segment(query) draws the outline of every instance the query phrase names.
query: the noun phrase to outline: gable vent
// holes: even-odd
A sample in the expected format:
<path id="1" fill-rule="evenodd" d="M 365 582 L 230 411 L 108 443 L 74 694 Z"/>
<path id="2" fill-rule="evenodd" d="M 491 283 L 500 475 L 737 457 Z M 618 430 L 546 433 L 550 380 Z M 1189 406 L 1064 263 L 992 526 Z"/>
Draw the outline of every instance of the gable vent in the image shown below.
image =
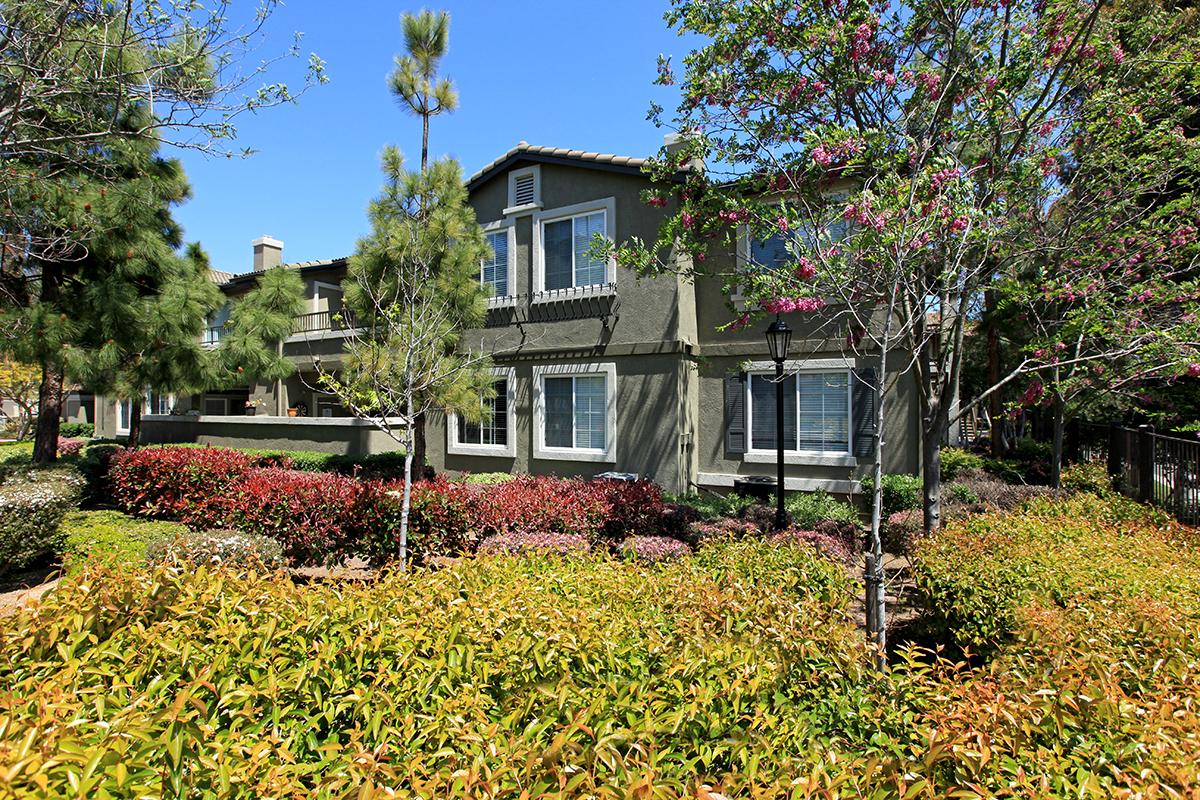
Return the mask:
<path id="1" fill-rule="evenodd" d="M 535 202 L 535 176 L 531 173 L 528 174 L 516 176 L 514 180 L 514 184 L 513 205 L 519 206 L 531 204 Z"/>

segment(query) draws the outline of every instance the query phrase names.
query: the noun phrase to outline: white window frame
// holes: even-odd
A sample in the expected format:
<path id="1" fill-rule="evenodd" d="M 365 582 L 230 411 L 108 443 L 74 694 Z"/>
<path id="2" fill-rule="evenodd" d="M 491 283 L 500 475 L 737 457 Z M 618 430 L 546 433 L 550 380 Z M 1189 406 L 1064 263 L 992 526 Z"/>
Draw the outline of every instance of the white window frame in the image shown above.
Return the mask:
<path id="1" fill-rule="evenodd" d="M 131 400 L 116 399 L 114 403 L 115 427 L 117 434 L 128 434 L 130 430 L 129 422 L 132 416 L 132 407 L 130 404 L 130 410 L 124 427 L 122 427 L 122 405 L 127 403 L 131 404 Z M 169 411 L 166 416 L 147 411 L 150 401 L 151 390 L 146 390 L 143 394 L 142 400 L 143 408 L 142 418 L 169 416 Z M 172 394 L 166 394 L 168 405 L 173 409 L 176 403 L 176 397 Z"/>
<path id="2" fill-rule="evenodd" d="M 311 309 L 310 313 L 320 313 L 318 305 L 320 294 L 319 290 L 323 288 L 337 291 L 339 295 L 339 306 L 344 302 L 344 291 L 341 285 L 327 282 L 313 280 L 309 285 L 309 289 L 311 304 Z"/>
<path id="3" fill-rule="evenodd" d="M 508 255 L 506 269 L 507 278 L 506 280 L 508 292 L 504 295 L 491 295 L 487 300 L 488 307 L 498 307 L 514 305 L 516 296 L 515 286 L 516 278 L 516 229 L 515 220 L 506 219 L 488 223 L 481 226 L 485 235 L 494 234 L 501 231 L 507 231 Z M 480 268 L 480 280 L 482 285 L 482 270 L 483 266 L 481 261 Z"/>
<path id="4" fill-rule="evenodd" d="M 511 171 L 507 175 L 507 207 L 501 212 L 506 216 L 530 213 L 538 210 L 543 207 L 541 200 L 541 177 L 540 166 L 536 165 Z M 534 182 L 534 192 L 533 202 L 520 205 L 516 205 L 516 184 L 518 177 L 532 175 Z"/>
<path id="5" fill-rule="evenodd" d="M 507 390 L 506 394 L 507 408 L 506 417 L 507 445 L 489 445 L 459 442 L 459 416 L 452 412 L 447 415 L 447 453 L 454 455 L 465 455 L 491 457 L 516 458 L 516 370 L 512 367 L 495 367 L 493 371 L 494 378 L 507 380 Z"/>
<path id="6" fill-rule="evenodd" d="M 857 465 L 857 459 L 853 454 L 854 441 L 853 374 L 854 363 L 851 359 L 831 358 L 786 361 L 784 365 L 785 378 L 791 375 L 845 373 L 847 380 L 847 446 L 845 450 L 784 450 L 785 464 L 852 467 Z M 745 387 L 746 450 L 742 459 L 748 463 L 776 463 L 777 453 L 775 449 L 753 449 L 753 402 L 750 375 L 764 375 L 773 379 L 775 374 L 774 361 L 755 361 L 748 365 Z M 799 429 L 799 408 L 797 404 L 797 432 Z"/>
<path id="7" fill-rule="evenodd" d="M 550 290 L 545 289 L 545 257 L 543 240 L 545 224 L 588 215 L 602 211 L 605 216 L 605 237 L 610 243 L 615 241 L 616 200 L 613 196 L 540 212 L 533 214 L 533 301 L 551 301 L 568 298 L 611 294 L 616 277 L 616 259 L 610 256 L 606 264 L 604 283 Z"/>
<path id="8" fill-rule="evenodd" d="M 616 367 L 614 362 L 587 364 L 562 364 L 533 366 L 534 446 L 534 459 L 615 463 L 617 446 Z M 549 377 L 593 377 L 597 375 L 604 375 L 606 392 L 605 449 L 553 447 L 545 445 L 545 403 L 544 380 Z"/>
<path id="9" fill-rule="evenodd" d="M 752 254 L 750 228 L 745 224 L 739 224 L 736 242 L 736 264 L 739 274 L 752 266 L 751 253 Z M 731 299 L 739 311 L 744 310 L 746 298 L 744 294 L 745 284 L 739 282 L 735 287 Z M 831 205 L 845 202 L 849 195 L 844 192 L 837 192 L 824 195 L 827 200 Z M 849 237 L 851 224 L 847 223 L 846 233 L 836 241 L 842 241 Z"/>

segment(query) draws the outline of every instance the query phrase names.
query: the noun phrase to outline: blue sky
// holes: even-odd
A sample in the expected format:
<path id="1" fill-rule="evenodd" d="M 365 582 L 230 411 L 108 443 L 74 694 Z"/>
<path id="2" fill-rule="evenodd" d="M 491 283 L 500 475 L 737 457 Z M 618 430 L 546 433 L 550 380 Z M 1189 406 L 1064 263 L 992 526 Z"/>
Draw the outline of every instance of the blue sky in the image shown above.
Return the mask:
<path id="1" fill-rule="evenodd" d="M 174 211 L 189 241 L 200 241 L 216 268 L 236 272 L 248 271 L 252 239 L 267 234 L 284 241 L 287 262 L 349 255 L 367 228 L 365 209 L 381 182 L 377 158 L 384 144 L 398 144 L 415 167 L 419 162 L 420 123 L 399 108 L 385 84 L 396 54 L 402 50 L 401 13 L 421 6 L 375 0 L 332 3 L 315 0 L 290 0 L 271 21 L 262 56 L 286 50 L 294 31 L 305 33 L 301 48 L 325 59 L 330 82 L 315 88 L 296 104 L 240 119 L 238 145 L 258 151 L 248 158 L 222 159 L 185 151 L 179 153 L 193 186 L 193 199 Z M 611 0 L 600 5 L 569 0 L 502 3 L 464 0 L 430 5 L 452 13 L 450 48 L 442 70 L 456 82 L 461 104 L 456 113 L 435 118 L 431 130 L 430 154 L 458 157 L 468 175 L 522 140 L 537 144 L 641 156 L 657 151 L 664 133 L 644 119 L 651 100 L 673 109 L 676 100 L 670 90 L 652 85 L 658 53 L 674 54 L 677 63 L 687 51 L 686 43 L 662 22 L 667 0 Z M 291 65 L 278 76 L 291 80 L 298 67 Z"/>

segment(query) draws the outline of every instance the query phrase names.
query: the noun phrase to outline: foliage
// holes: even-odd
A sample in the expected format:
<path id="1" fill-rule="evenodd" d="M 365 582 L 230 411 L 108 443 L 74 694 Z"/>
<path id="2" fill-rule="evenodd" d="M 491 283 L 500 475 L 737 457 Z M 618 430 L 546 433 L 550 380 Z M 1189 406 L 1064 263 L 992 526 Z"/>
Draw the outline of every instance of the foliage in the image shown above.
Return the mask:
<path id="1" fill-rule="evenodd" d="M 59 432 L 59 436 L 67 438 L 90 438 L 94 436 L 95 431 L 95 427 L 93 423 L 72 422 L 65 422 L 60 425 Z"/>
<path id="2" fill-rule="evenodd" d="M 34 410 L 37 405 L 38 395 L 41 379 L 41 371 L 39 367 L 5 358 L 0 358 L 0 401 L 11 401 L 16 407 L 16 418 L 12 420 L 14 437 L 19 440 L 27 437 L 31 428 Z"/>
<path id="3" fill-rule="evenodd" d="M 980 471 L 963 471 L 959 476 L 952 490 L 952 498 L 956 496 L 960 498 L 962 503 L 969 505 L 980 505 L 987 508 L 1001 510 L 1016 510 L 1032 499 L 1063 497 L 1068 492 L 1042 485 L 1028 485 L 1021 483 L 1014 484 L 999 480 L 989 473 Z"/>
<path id="4" fill-rule="evenodd" d="M 577 534 L 538 532 L 514 531 L 487 536 L 478 546 L 479 554 L 530 555 L 558 555 L 562 556 L 586 554 L 591 548 L 588 539 Z"/>
<path id="5" fill-rule="evenodd" d="M 63 534 L 59 525 L 64 516 L 78 504 L 83 482 L 78 473 L 66 466 L 52 469 L 32 469 L 19 472 L 9 477 L 0 484 L 0 575 L 12 570 L 21 570 L 48 556 L 55 555 L 62 550 Z"/>
<path id="6" fill-rule="evenodd" d="M 280 353 L 278 345 L 292 333 L 295 318 L 304 311 L 305 286 L 303 280 L 295 270 L 282 266 L 275 266 L 258 275 L 256 285 L 233 304 L 217 354 L 222 370 L 223 383 L 227 385 L 244 383 L 251 380 L 281 380 L 294 372 L 294 365 Z"/>
<path id="7" fill-rule="evenodd" d="M 166 447 L 119 451 L 111 455 L 108 476 L 113 502 L 120 508 L 134 515 L 180 520 L 187 524 L 205 519 L 205 507 L 208 501 L 218 498 L 230 489 L 235 481 L 247 474 L 252 464 L 251 458 L 245 454 L 222 448 L 181 448 Z"/>
<path id="8" fill-rule="evenodd" d="M 186 527 L 177 523 L 139 519 L 114 511 L 78 511 L 67 514 L 61 523 L 60 532 L 64 542 L 63 553 L 67 574 L 76 574 L 94 561 L 122 569 L 135 568 L 146 562 L 147 548 L 158 542 L 172 542 L 187 531 Z"/>
<path id="9" fill-rule="evenodd" d="M 285 564 L 284 552 L 280 542 L 269 536 L 250 534 L 235 530 L 209 530 L 200 532 L 186 531 L 174 539 L 159 539 L 149 544 L 146 550 L 146 559 L 151 562 L 166 562 L 188 568 L 204 565 L 215 566 L 224 565 L 260 568 L 270 570 L 282 568 Z"/>
<path id="10" fill-rule="evenodd" d="M 29 736 L 39 743 L 6 787 L 23 796 L 136 796 L 165 793 L 204 797 L 277 794 L 333 799 L 364 788 L 437 797 L 621 796 L 646 790 L 660 796 L 696 796 L 704 783 L 722 792 L 779 794 L 800 774 L 840 772 L 835 743 L 813 734 L 838 730 L 837 739 L 885 756 L 896 713 L 872 695 L 877 680 L 866 667 L 860 637 L 844 611 L 849 589 L 844 572 L 808 550 L 742 543 L 653 568 L 606 559 L 471 559 L 435 572 L 390 572 L 374 583 L 297 585 L 283 575 L 195 567 L 123 573 L 93 570 L 63 584 L 36 608 L 0 620 L 0 697 L 4 697 L 6 725 L 0 730 L 0 761 L 13 764 Z M 177 676 L 193 701 L 172 712 L 180 691 L 161 692 L 163 676 Z M 851 783 L 864 786 L 875 780 L 873 767 Z M 88 669 L 66 668 L 77 657 Z"/>
<path id="11" fill-rule="evenodd" d="M 757 526 L 743 520 L 734 518 L 720 518 L 716 519 L 693 523 L 689 525 L 686 538 L 688 542 L 698 546 L 731 539 L 753 537 L 762 533 Z"/>
<path id="12" fill-rule="evenodd" d="M 125 450 L 124 445 L 114 442 L 94 441 L 85 445 L 77 466 L 85 481 L 83 500 L 85 505 L 91 505 L 102 501 L 106 502 L 110 501 L 108 473 L 112 456 Z"/>
<path id="13" fill-rule="evenodd" d="M 860 515 L 853 506 L 822 491 L 816 492 L 794 492 L 785 499 L 785 508 L 791 518 L 793 525 L 803 530 L 813 530 L 821 521 L 828 520 L 856 523 L 860 522 Z"/>
<path id="14" fill-rule="evenodd" d="M 894 512 L 887 517 L 881 531 L 885 551 L 894 554 L 907 554 L 911 552 L 914 543 L 923 532 L 923 519 L 919 509 L 908 509 Z"/>
<path id="15" fill-rule="evenodd" d="M 882 491 L 882 505 L 881 514 L 886 516 L 898 511 L 921 508 L 922 482 L 919 476 L 904 474 L 884 474 L 881 481 Z M 868 476 L 861 481 L 864 494 L 870 494 L 873 490 L 874 481 Z"/>
<path id="16" fill-rule="evenodd" d="M 1103 497 L 1109 497 L 1113 492 L 1112 479 L 1108 472 L 1107 465 L 1100 461 L 1091 461 L 1072 464 L 1063 469 L 1061 479 L 1061 488 L 1068 491 L 1086 492 Z"/>
<path id="17" fill-rule="evenodd" d="M 59 458 L 69 458 L 78 456 L 82 449 L 84 444 L 83 440 L 68 438 L 60 436 L 58 440 L 58 446 L 57 450 Z"/>
<path id="18" fill-rule="evenodd" d="M 617 551 L 620 555 L 627 559 L 650 563 L 659 563 L 681 559 L 689 555 L 691 551 L 687 544 L 677 539 L 661 536 L 632 536 L 619 544 Z"/>
<path id="19" fill-rule="evenodd" d="M 800 545 L 812 547 L 824 557 L 847 567 L 855 566 L 858 562 L 857 552 L 845 543 L 842 538 L 793 525 L 787 529 L 770 534 L 766 540 L 775 546 Z"/>
<path id="20" fill-rule="evenodd" d="M 511 480 L 516 477 L 513 473 L 501 472 L 491 472 L 487 473 L 470 473 L 463 476 L 459 479 L 461 482 L 472 485 L 492 485 L 505 482 Z"/>
<path id="21" fill-rule="evenodd" d="M 696 493 L 674 496 L 668 495 L 665 499 L 669 502 L 694 509 L 706 519 L 711 520 L 719 518 L 740 517 L 746 508 L 754 503 L 753 499 L 732 493 L 721 495 L 711 492 L 700 494 Z"/>
<path id="22" fill-rule="evenodd" d="M 978 470 L 983 468 L 983 458 L 979 455 L 961 448 L 947 447 L 941 450 L 941 476 L 944 481 L 953 481 L 962 470 Z"/>

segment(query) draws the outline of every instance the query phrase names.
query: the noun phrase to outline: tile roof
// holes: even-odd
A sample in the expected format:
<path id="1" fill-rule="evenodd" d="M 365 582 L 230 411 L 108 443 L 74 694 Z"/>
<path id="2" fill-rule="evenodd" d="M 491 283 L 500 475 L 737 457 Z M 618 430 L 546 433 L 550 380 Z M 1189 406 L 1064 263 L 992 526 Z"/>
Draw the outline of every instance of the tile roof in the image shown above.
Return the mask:
<path id="1" fill-rule="evenodd" d="M 234 277 L 234 273 L 209 268 L 208 278 L 215 284 L 220 285 L 227 283 Z"/>
<path id="2" fill-rule="evenodd" d="M 520 156 L 525 156 L 582 161 L 597 164 L 640 169 L 648 160 L 644 158 L 616 155 L 565 148 L 531 145 L 521 140 L 517 145 L 479 170 L 467 179 L 468 185 L 473 184 L 504 163 Z"/>

